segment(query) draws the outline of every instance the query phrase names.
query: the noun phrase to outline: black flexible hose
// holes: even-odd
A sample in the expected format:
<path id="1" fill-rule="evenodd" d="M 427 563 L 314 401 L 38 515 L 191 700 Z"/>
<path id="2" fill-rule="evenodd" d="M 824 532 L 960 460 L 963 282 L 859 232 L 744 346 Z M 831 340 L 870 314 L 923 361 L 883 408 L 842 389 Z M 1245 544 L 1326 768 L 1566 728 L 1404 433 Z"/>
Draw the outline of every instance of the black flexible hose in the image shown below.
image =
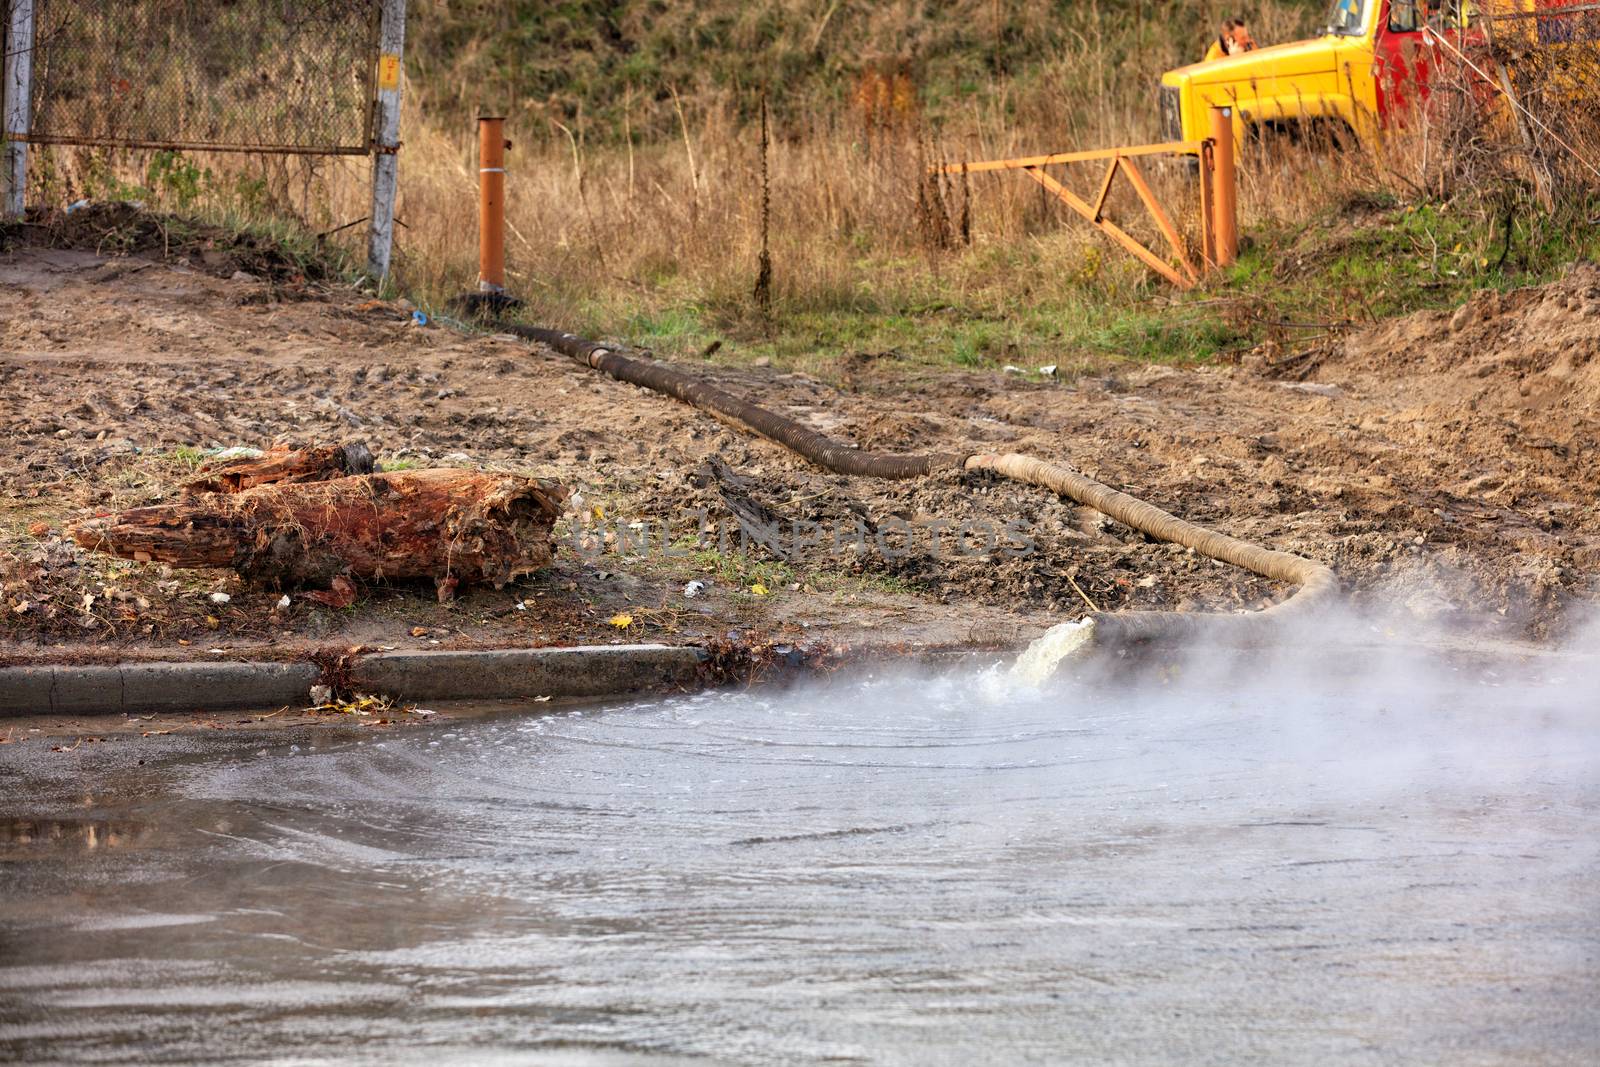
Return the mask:
<path id="1" fill-rule="evenodd" d="M 960 468 L 966 456 L 951 454 L 890 454 L 874 453 L 841 444 L 793 420 L 740 399 L 667 364 L 627 357 L 604 345 L 570 334 L 534 326 L 512 325 L 503 327 L 513 335 L 536 341 L 616 379 L 666 394 L 783 446 L 825 469 L 844 475 L 896 479 L 918 478 L 937 470 Z"/>

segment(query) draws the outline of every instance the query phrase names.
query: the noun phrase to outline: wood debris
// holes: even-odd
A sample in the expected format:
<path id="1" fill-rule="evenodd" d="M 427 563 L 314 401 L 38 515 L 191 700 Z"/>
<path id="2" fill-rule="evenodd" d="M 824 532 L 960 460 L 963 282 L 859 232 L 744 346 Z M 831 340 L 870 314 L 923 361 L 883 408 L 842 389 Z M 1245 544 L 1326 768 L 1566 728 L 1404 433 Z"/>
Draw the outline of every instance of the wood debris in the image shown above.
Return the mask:
<path id="1" fill-rule="evenodd" d="M 277 460 L 280 469 L 297 471 L 285 481 L 273 481 L 230 492 L 197 492 L 173 503 L 101 515 L 69 525 L 66 532 L 79 546 L 127 558 L 191 568 L 231 567 L 248 580 L 343 590 L 350 580 L 433 578 L 443 600 L 461 584 L 486 583 L 496 587 L 548 565 L 553 555 L 552 529 L 567 491 L 555 482 L 514 474 L 444 468 L 298 480 L 311 469 L 304 462 Z M 225 479 L 241 471 L 231 465 L 217 477 Z M 257 459 L 253 474 L 240 476 L 241 483 L 262 473 Z"/>

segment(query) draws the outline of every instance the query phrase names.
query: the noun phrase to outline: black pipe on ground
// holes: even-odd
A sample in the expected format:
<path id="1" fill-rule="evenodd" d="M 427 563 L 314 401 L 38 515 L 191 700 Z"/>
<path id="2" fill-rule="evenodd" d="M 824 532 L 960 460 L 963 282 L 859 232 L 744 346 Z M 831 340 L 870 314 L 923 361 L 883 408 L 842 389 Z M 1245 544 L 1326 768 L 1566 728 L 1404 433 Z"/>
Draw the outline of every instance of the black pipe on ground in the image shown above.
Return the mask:
<path id="1" fill-rule="evenodd" d="M 1293 596 L 1262 611 L 1240 614 L 1157 612 L 1092 613 L 1097 639 L 1126 643 L 1194 639 L 1223 629 L 1253 640 L 1286 618 L 1326 607 L 1340 592 L 1332 569 L 1304 557 L 1269 549 L 1200 527 L 1061 465 L 1018 454 L 878 454 L 843 445 L 796 422 L 727 393 L 669 365 L 622 355 L 611 347 L 570 334 L 541 327 L 504 324 L 506 332 L 539 343 L 614 378 L 673 397 L 781 445 L 825 469 L 846 475 L 898 479 L 921 477 L 942 469 L 983 470 L 1055 491 L 1154 538 L 1186 546 L 1203 555 L 1299 587 Z"/>
<path id="2" fill-rule="evenodd" d="M 920 478 L 938 470 L 959 468 L 966 457 L 952 454 L 889 454 L 873 453 L 839 443 L 799 423 L 741 399 L 669 365 L 625 356 L 606 346 L 573 335 L 539 327 L 505 326 L 506 331 L 525 339 L 536 341 L 614 378 L 667 395 L 781 445 L 825 469 L 844 475 L 896 479 Z"/>

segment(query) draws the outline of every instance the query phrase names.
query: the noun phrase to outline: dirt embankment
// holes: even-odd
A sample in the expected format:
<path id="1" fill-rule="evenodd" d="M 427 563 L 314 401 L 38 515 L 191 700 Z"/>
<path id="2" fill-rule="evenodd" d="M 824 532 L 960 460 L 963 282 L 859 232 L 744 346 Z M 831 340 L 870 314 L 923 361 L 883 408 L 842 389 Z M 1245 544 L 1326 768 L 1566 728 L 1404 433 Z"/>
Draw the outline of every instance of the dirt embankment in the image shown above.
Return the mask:
<path id="1" fill-rule="evenodd" d="M 4 657 L 304 654 L 308 649 L 357 645 L 456 647 L 610 640 L 954 643 L 1015 642 L 1082 608 L 1252 608 L 1283 592 L 1258 579 L 1144 538 L 1087 510 L 1026 487 L 957 472 L 919 482 L 873 482 L 830 475 L 668 399 L 605 379 L 543 349 L 413 322 L 407 309 L 296 275 L 235 273 L 225 256 L 162 259 L 23 245 L 0 257 L 0 601 Z M 1201 524 L 1332 563 L 1359 599 L 1383 596 L 1417 617 L 1461 623 L 1506 638 L 1559 636 L 1594 589 L 1600 541 L 1594 440 L 1600 415 L 1600 270 L 1585 265 L 1542 290 L 1479 297 L 1457 314 L 1426 314 L 1378 326 L 1296 358 L 1190 370 L 1116 363 L 1069 383 L 930 371 L 887 358 L 851 357 L 836 388 L 800 375 L 704 366 L 718 384 L 865 448 L 1022 451 L 1062 461 Z M 378 586 L 343 612 L 241 583 L 228 572 L 183 572 L 91 556 L 59 538 L 61 523 L 84 513 L 169 500 L 207 449 L 364 438 L 385 463 L 504 466 L 559 479 L 575 490 L 554 568 L 498 592 L 481 589 L 443 606 L 425 588 Z M 775 532 L 775 545 L 738 552 L 737 520 Z"/>

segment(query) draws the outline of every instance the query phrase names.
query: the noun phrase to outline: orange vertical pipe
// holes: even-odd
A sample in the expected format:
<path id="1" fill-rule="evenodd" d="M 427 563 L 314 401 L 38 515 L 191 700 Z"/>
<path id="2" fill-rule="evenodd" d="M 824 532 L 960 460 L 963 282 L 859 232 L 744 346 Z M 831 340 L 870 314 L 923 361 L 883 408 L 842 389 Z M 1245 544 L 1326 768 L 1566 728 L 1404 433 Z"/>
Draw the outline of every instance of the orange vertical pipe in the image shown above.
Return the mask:
<path id="1" fill-rule="evenodd" d="M 505 286 L 504 215 L 505 193 L 505 150 L 510 146 L 504 137 L 504 117 L 479 117 L 480 207 L 480 271 L 478 289 L 485 292 L 502 292 Z"/>
<path id="2" fill-rule="evenodd" d="M 1215 261 L 1219 267 L 1226 267 L 1236 262 L 1238 247 L 1236 165 L 1232 109 L 1227 107 L 1212 107 L 1210 111 L 1211 136 L 1214 143 L 1211 154 L 1214 170 L 1212 186 L 1213 226 L 1216 257 Z"/>

